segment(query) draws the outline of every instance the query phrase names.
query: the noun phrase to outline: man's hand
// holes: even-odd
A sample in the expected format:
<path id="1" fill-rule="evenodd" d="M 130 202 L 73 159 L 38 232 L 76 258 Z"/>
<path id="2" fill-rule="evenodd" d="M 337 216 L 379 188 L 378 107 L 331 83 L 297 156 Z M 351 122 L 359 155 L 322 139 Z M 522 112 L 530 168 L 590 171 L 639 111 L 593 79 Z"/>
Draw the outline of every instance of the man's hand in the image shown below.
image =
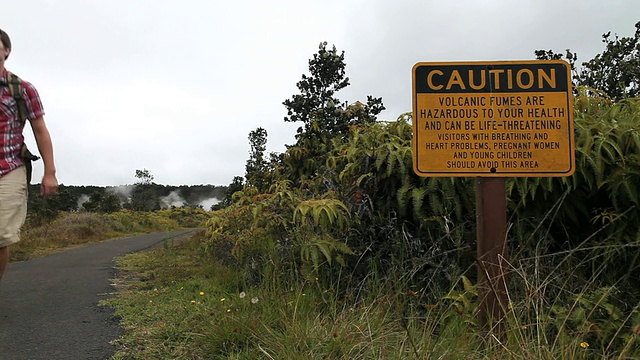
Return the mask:
<path id="1" fill-rule="evenodd" d="M 58 187 L 58 183 L 55 175 L 47 175 L 45 174 L 42 179 L 41 184 L 41 195 L 44 197 L 57 193 Z"/>

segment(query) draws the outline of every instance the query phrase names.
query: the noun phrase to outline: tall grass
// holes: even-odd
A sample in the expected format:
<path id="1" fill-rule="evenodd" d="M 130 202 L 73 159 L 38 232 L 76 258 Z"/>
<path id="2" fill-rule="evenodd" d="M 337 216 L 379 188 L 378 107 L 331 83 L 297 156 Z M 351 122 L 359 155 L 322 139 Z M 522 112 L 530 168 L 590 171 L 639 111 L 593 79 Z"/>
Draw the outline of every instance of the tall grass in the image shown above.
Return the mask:
<path id="1" fill-rule="evenodd" d="M 124 291 L 106 303 L 116 309 L 127 332 L 117 343 L 119 349 L 116 359 L 378 359 L 632 359 L 640 357 L 640 304 L 628 304 L 613 285 L 603 286 L 597 276 L 584 283 L 575 282 L 574 264 L 591 261 L 592 254 L 601 254 L 603 249 L 580 247 L 571 251 L 536 256 L 508 264 L 509 287 L 505 336 L 481 337 L 477 324 L 477 293 L 475 285 L 464 276 L 446 293 L 435 287 L 415 288 L 399 274 L 372 272 L 348 293 L 338 291 L 340 284 L 326 288 L 317 282 L 305 280 L 282 286 L 286 281 L 259 284 L 249 282 L 240 268 L 218 262 L 201 252 L 198 238 L 173 250 L 130 255 L 120 260 L 119 265 L 125 276 Z"/>
<path id="2" fill-rule="evenodd" d="M 627 99 L 613 105 L 608 99 L 581 94 L 576 97 L 576 173 L 568 178 L 520 178 L 507 180 L 510 214 L 508 273 L 508 302 L 505 306 L 504 333 L 489 332 L 489 336 L 479 335 L 475 261 L 474 192 L 469 179 L 420 178 L 411 171 L 411 128 L 404 117 L 397 121 L 350 128 L 349 133 L 335 139 L 327 156 L 304 160 L 305 149 L 298 144 L 283 154 L 282 163 L 273 163 L 273 183 L 269 191 L 249 185 L 234 194 L 231 205 L 212 214 L 203 237 L 195 240 L 191 247 L 130 256 L 121 263 L 127 274 L 138 279 L 112 303 L 130 330 L 120 341 L 119 358 L 294 359 L 395 359 L 468 358 L 473 359 L 640 358 L 638 342 L 640 327 L 638 278 L 640 246 L 638 234 L 638 193 L 640 131 L 637 120 L 640 99 Z M 305 160 L 315 167 L 302 181 L 284 165 Z"/>
<path id="3" fill-rule="evenodd" d="M 204 226 L 204 222 L 208 217 L 207 212 L 201 209 L 174 208 L 174 209 L 149 212 L 140 212 L 124 210 L 108 214 L 85 212 L 62 213 L 52 220 L 43 223 L 39 221 L 27 221 L 21 234 L 21 241 L 11 246 L 10 251 L 11 261 L 20 261 L 88 243 L 129 235 L 176 230 L 186 228 L 195 228 Z"/>

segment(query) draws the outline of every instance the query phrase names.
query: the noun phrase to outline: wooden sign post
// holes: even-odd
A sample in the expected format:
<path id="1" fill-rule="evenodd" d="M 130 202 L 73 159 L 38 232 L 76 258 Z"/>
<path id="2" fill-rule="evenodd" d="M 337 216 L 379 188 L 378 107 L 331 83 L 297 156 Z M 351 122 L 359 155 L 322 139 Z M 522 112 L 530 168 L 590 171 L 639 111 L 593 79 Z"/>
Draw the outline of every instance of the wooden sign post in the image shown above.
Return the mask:
<path id="1" fill-rule="evenodd" d="M 420 176 L 450 177 L 454 176 L 476 177 L 476 202 L 479 323 L 484 330 L 502 332 L 507 300 L 506 278 L 504 269 L 507 252 L 506 196 L 505 177 L 550 177 L 571 176 L 575 170 L 575 155 L 572 90 L 569 64 L 561 60 L 542 61 L 458 62 L 425 62 L 416 64 L 412 69 L 413 92 L 413 170 Z"/>
<path id="2" fill-rule="evenodd" d="M 476 210 L 477 244 L 478 296 L 479 303 L 478 324 L 480 328 L 492 330 L 496 333 L 504 333 L 503 319 L 505 315 L 505 310 L 508 304 L 505 270 L 505 262 L 507 255 L 506 226 L 507 222 L 505 178 L 487 178 L 477 177 L 476 182 Z"/>

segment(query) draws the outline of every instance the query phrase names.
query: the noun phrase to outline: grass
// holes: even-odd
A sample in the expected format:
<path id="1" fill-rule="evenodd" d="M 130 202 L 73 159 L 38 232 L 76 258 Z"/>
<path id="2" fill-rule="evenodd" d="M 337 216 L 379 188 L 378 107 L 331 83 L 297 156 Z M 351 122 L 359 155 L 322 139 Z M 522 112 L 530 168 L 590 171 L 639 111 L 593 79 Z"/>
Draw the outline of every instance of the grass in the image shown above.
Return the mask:
<path id="1" fill-rule="evenodd" d="M 176 209 L 147 212 L 137 212 L 126 210 L 108 214 L 84 212 L 63 213 L 51 221 L 43 224 L 34 225 L 34 221 L 27 221 L 21 233 L 21 241 L 10 247 L 10 262 L 22 261 L 83 245 L 89 243 L 120 237 L 146 233 L 168 231 L 181 229 L 202 227 L 206 217 L 205 210 L 176 208 Z"/>
<path id="2" fill-rule="evenodd" d="M 509 293 L 511 304 L 506 311 L 507 332 L 504 337 L 481 337 L 475 324 L 477 293 L 473 284 L 461 281 L 447 294 L 441 294 L 433 304 L 429 289 L 408 292 L 399 281 L 382 280 L 372 276 L 355 293 L 339 294 L 331 289 L 325 290 L 310 282 L 284 289 L 272 284 L 247 285 L 241 272 L 218 263 L 202 253 L 199 237 L 172 248 L 128 255 L 118 260 L 120 272 L 118 296 L 102 303 L 114 308 L 127 333 L 115 342 L 119 349 L 114 359 L 429 359 L 632 359 L 639 357 L 640 316 L 638 303 L 622 309 L 613 287 L 597 287 L 594 282 L 577 293 L 569 291 L 570 287 L 556 288 L 558 273 L 538 279 L 526 261 L 510 270 L 511 282 L 526 285 Z"/>
<path id="3" fill-rule="evenodd" d="M 43 256 L 75 247 L 85 244 L 123 236 L 128 234 L 118 222 L 105 215 L 90 213 L 72 213 L 62 215 L 50 223 L 35 227 L 25 226 L 21 234 L 21 241 L 10 247 L 10 262 L 22 261 L 37 257 Z"/>
<path id="4" fill-rule="evenodd" d="M 242 270 L 220 263 L 201 250 L 205 235 L 201 233 L 186 242 L 166 241 L 156 250 L 128 255 L 118 260 L 117 296 L 101 303 L 114 308 L 126 333 L 114 342 L 118 349 L 115 359 L 498 359 L 632 359 L 640 357 L 640 304 L 628 304 L 614 285 L 604 286 L 595 278 L 577 288 L 570 283 L 576 276 L 566 267 L 545 268 L 542 264 L 553 263 L 549 258 L 578 259 L 578 263 L 592 261 L 592 249 L 583 248 L 567 253 L 545 255 L 509 264 L 510 305 L 505 309 L 507 330 L 504 337 L 481 337 L 476 325 L 477 297 L 475 285 L 463 278 L 447 292 L 431 289 L 415 289 L 404 283 L 401 276 L 372 272 L 367 279 L 348 292 L 335 291 L 312 282 L 301 282 L 273 281 L 269 283 L 248 282 Z M 121 212 L 111 215 L 80 213 L 65 214 L 46 226 L 26 229 L 21 243 L 11 248 L 14 256 L 33 257 L 86 243 L 134 233 L 179 229 L 184 214 Z M 637 247 L 627 247 L 625 251 L 638 251 Z M 192 218 L 186 224 L 199 224 Z"/>

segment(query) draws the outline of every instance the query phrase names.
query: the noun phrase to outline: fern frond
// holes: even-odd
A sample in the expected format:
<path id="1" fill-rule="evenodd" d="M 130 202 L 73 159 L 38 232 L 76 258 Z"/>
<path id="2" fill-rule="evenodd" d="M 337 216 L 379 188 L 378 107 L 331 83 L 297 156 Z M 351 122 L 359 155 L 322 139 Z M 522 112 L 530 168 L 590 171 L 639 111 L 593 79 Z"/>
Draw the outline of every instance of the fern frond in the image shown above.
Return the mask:
<path id="1" fill-rule="evenodd" d="M 414 208 L 414 212 L 418 217 L 422 212 L 422 206 L 425 195 L 428 192 L 423 188 L 413 188 L 411 192 L 412 204 Z"/>
<path id="2" fill-rule="evenodd" d="M 402 216 L 406 215 L 406 212 L 407 206 L 409 202 L 409 198 L 408 194 L 413 188 L 412 184 L 406 183 L 404 185 L 397 190 L 397 196 L 396 194 L 398 204 L 399 214 Z"/>

